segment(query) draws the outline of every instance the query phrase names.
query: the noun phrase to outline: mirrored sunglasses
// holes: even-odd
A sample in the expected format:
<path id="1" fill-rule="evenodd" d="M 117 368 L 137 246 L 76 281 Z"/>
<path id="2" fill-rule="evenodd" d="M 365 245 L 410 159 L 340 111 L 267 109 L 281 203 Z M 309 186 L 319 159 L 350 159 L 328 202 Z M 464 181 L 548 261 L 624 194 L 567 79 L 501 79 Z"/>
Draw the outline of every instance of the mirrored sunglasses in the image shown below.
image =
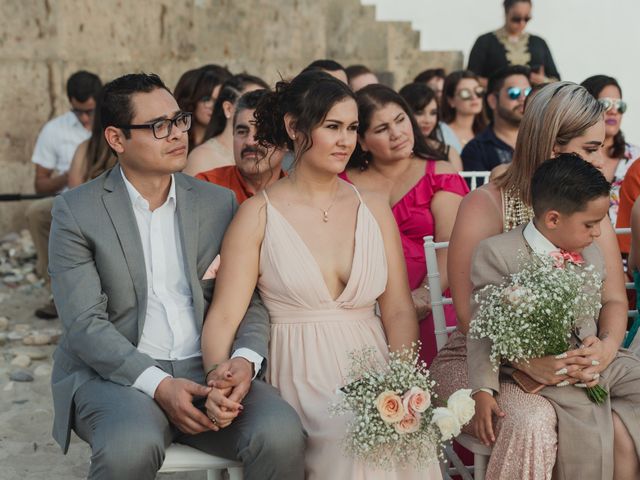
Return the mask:
<path id="1" fill-rule="evenodd" d="M 471 100 L 474 96 L 477 98 L 481 98 L 485 95 L 485 91 L 483 87 L 478 86 L 473 89 L 465 88 L 462 89 L 457 92 L 457 96 L 462 100 Z"/>
<path id="2" fill-rule="evenodd" d="M 517 100 L 522 96 L 520 95 L 524 95 L 525 99 L 531 92 L 533 88 L 529 87 L 522 89 L 518 87 L 511 87 L 507 89 L 507 94 L 511 100 Z"/>
<path id="3" fill-rule="evenodd" d="M 624 114 L 627 110 L 627 103 L 620 99 L 606 98 L 600 98 L 598 101 L 603 105 L 605 112 L 607 112 L 614 108 L 621 114 Z"/>

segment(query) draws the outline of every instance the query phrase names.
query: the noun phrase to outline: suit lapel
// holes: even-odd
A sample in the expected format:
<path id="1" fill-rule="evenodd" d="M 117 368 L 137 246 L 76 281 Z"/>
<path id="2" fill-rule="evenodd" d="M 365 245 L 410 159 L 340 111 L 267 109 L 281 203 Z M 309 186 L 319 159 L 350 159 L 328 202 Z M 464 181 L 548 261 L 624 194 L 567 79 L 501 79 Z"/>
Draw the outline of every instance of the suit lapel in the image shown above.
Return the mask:
<path id="1" fill-rule="evenodd" d="M 174 178 L 176 182 L 177 212 L 178 222 L 183 258 L 192 293 L 196 322 L 201 325 L 204 313 L 204 301 L 200 292 L 200 288 L 197 266 L 199 221 L 198 223 L 199 214 L 197 196 L 189 183 L 183 178 L 182 174 L 175 174 Z"/>
<path id="2" fill-rule="evenodd" d="M 129 196 L 121 174 L 120 167 L 116 165 L 105 179 L 104 187 L 106 191 L 102 197 L 107 212 L 110 217 L 126 260 L 133 283 L 138 306 L 137 315 L 137 341 L 139 342 L 144 324 L 147 302 L 147 281 L 144 255 L 139 231 Z"/>

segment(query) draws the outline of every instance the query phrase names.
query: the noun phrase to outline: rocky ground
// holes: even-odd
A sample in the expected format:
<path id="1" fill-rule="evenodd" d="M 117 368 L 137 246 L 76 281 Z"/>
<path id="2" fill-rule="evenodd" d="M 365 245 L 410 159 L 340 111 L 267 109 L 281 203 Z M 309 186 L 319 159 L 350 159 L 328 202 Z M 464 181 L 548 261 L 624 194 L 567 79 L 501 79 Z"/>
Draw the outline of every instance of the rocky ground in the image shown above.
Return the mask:
<path id="1" fill-rule="evenodd" d="M 9 234 L 0 239 L 0 480 L 19 480 L 36 479 L 61 480 L 86 478 L 89 466 L 90 450 L 84 442 L 72 435 L 70 451 L 65 457 L 51 436 L 53 413 L 50 386 L 50 378 L 53 351 L 62 329 L 59 319 L 48 321 L 37 319 L 33 314 L 35 309 L 45 304 L 49 298 L 48 292 L 34 273 L 35 254 L 28 232 L 20 234 Z M 159 475 L 159 480 L 179 479 L 200 480 L 206 478 L 204 471 L 185 474 Z"/>

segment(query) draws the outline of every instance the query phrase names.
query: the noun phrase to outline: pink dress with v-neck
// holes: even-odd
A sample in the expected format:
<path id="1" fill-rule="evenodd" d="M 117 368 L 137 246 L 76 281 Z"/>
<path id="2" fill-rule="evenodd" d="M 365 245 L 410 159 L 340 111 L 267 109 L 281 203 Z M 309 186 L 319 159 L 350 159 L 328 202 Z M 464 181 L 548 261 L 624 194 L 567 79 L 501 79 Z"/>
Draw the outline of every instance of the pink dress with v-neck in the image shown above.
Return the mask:
<path id="1" fill-rule="evenodd" d="M 298 413 L 308 434 L 307 448 L 305 454 L 305 479 L 368 480 L 384 479 L 433 480 L 442 478 L 437 464 L 423 470 L 401 469 L 390 472 L 373 469 L 348 456 L 341 442 L 345 435 L 349 418 L 345 416 L 332 417 L 327 409 L 339 399 L 336 389 L 346 384 L 349 367 L 349 351 L 373 346 L 382 360 L 388 358 L 388 347 L 382 324 L 374 309 L 377 297 L 385 290 L 387 281 L 387 264 L 381 232 L 375 219 L 356 191 L 360 202 L 357 214 L 354 251 L 350 277 L 342 293 L 333 299 L 315 258 L 298 233 L 282 214 L 271 203 L 263 190 L 266 201 L 266 223 L 264 239 L 261 248 L 258 288 L 270 315 L 271 331 L 267 378 Z"/>

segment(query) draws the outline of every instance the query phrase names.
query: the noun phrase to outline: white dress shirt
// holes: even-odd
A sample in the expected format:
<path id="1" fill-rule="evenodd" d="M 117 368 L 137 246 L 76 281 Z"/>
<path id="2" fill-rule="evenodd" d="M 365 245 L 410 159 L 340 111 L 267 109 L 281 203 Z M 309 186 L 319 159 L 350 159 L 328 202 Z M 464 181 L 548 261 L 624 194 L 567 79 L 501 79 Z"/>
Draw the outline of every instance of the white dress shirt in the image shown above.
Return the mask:
<path id="1" fill-rule="evenodd" d="M 48 169 L 52 170 L 57 174 L 62 174 L 68 171 L 75 152 L 79 144 L 86 140 L 90 137 L 91 132 L 83 127 L 81 123 L 73 112 L 70 111 L 55 118 L 46 123 L 38 136 L 32 157 L 32 163 L 36 164 Z"/>
<path id="2" fill-rule="evenodd" d="M 131 201 L 142 244 L 147 281 L 147 306 L 142 334 L 137 349 L 155 359 L 172 361 L 201 356 L 200 333 L 195 317 L 191 288 L 186 274 L 179 231 L 177 223 L 175 179 L 172 174 L 169 193 L 163 205 L 151 211 L 147 200 L 139 193 L 122 172 L 123 179 Z M 163 379 L 170 375 L 156 366 L 147 368 L 136 380 L 132 386 L 153 397 L 157 387 Z M 254 364 L 254 377 L 261 368 L 262 357 L 250 349 L 242 348 L 235 351 L 233 357 L 241 356 Z"/>
<path id="3" fill-rule="evenodd" d="M 541 233 L 535 226 L 532 219 L 526 226 L 523 231 L 523 235 L 525 240 L 536 254 L 542 256 L 548 255 L 552 252 L 560 250 L 556 246 Z"/>

